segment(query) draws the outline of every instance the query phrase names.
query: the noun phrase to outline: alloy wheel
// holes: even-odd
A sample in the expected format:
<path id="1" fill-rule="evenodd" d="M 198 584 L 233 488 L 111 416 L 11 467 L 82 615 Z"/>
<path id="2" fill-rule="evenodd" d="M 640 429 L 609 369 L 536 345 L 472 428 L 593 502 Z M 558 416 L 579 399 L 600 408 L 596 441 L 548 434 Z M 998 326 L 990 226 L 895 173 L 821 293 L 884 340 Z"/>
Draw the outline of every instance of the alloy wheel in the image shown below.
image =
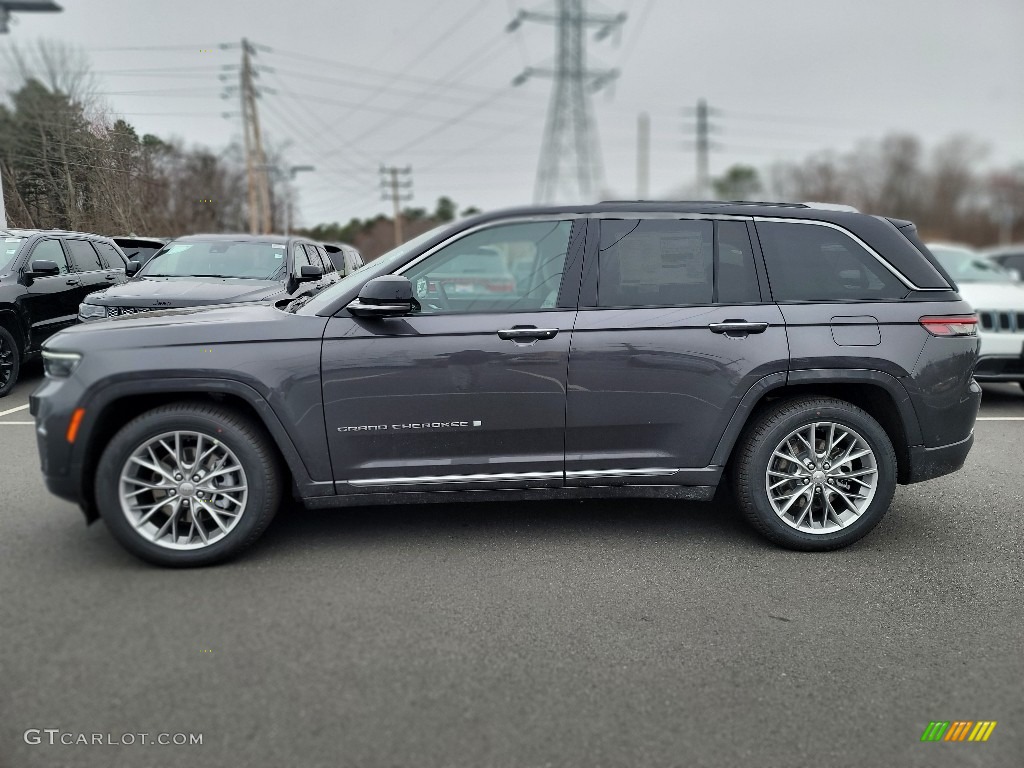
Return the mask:
<path id="1" fill-rule="evenodd" d="M 855 430 L 839 423 L 824 421 L 805 425 L 791 432 L 774 449 L 766 471 L 766 488 L 768 499 L 779 518 L 789 526 L 804 533 L 827 534 L 846 528 L 858 520 L 869 507 L 874 497 L 878 481 L 878 469 L 875 453 L 865 439 Z"/>
<path id="2" fill-rule="evenodd" d="M 209 435 L 193 431 L 173 431 L 148 439 L 133 451 L 123 465 L 119 481 L 119 495 L 122 511 L 138 535 L 158 546 L 176 550 L 189 550 L 205 548 L 221 540 L 235 528 L 245 511 L 248 498 L 248 485 L 245 471 L 234 453 L 223 443 Z"/>

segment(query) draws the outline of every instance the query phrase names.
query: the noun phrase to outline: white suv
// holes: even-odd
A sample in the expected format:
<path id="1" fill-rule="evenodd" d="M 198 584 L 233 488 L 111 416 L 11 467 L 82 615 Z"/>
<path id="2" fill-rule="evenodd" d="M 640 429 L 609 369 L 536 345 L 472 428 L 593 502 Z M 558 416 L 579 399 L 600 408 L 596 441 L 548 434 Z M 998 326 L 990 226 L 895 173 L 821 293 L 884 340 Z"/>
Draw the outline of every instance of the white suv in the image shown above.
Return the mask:
<path id="1" fill-rule="evenodd" d="M 979 333 L 981 340 L 981 351 L 975 374 L 976 380 L 984 382 L 1016 382 L 1024 388 L 1024 286 L 1015 281 L 1015 276 L 1003 269 L 995 262 L 966 246 L 935 243 L 927 246 L 959 286 L 959 294 L 973 306 L 979 319 Z"/>

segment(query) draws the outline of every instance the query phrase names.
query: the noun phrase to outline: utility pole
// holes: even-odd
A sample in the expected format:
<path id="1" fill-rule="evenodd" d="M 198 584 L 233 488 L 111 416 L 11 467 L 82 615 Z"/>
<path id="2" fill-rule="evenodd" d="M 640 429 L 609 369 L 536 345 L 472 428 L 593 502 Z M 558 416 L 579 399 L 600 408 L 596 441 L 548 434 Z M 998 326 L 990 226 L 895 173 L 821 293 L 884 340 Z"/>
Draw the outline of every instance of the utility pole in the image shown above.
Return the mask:
<path id="1" fill-rule="evenodd" d="M 717 110 L 709 108 L 705 99 L 699 99 L 695 109 L 689 108 L 683 110 L 688 114 L 695 115 L 696 182 L 698 199 L 706 199 L 710 197 L 709 157 L 710 150 L 719 148 L 709 138 L 710 133 L 717 132 L 718 128 L 709 122 L 709 116 L 717 114 Z"/>
<path id="2" fill-rule="evenodd" d="M 650 155 L 650 119 L 648 113 L 642 112 L 638 115 L 637 140 L 637 199 L 642 200 L 647 199 L 649 195 Z"/>
<path id="3" fill-rule="evenodd" d="M 619 30 L 626 19 L 626 13 L 610 14 L 586 13 L 585 0 L 557 0 L 554 12 L 520 11 L 506 28 L 509 33 L 515 31 L 526 21 L 554 24 L 556 28 L 556 55 L 554 68 L 527 68 L 512 81 L 518 86 L 534 76 L 548 77 L 554 81 L 549 104 L 535 187 L 535 203 L 550 203 L 560 198 L 589 199 L 597 193 L 603 181 L 603 172 L 595 122 L 591 111 L 590 95 L 618 77 L 618 70 L 591 70 L 586 67 L 586 29 L 597 27 L 596 39 L 600 40 Z"/>
<path id="4" fill-rule="evenodd" d="M 9 20 L 12 12 L 63 12 L 61 6 L 51 0 L 0 0 L 0 34 L 9 33 Z M 0 164 L 0 228 L 7 228 L 7 220 L 3 189 L 3 166 Z"/>
<path id="5" fill-rule="evenodd" d="M 263 146 L 256 101 L 258 95 L 254 80 L 255 74 L 251 59 L 256 53 L 256 48 L 244 37 L 241 43 L 242 53 L 242 61 L 240 73 L 240 91 L 248 186 L 248 208 L 251 234 L 268 234 L 272 226 L 270 205 L 269 178 Z"/>
<path id="6" fill-rule="evenodd" d="M 382 200 L 390 199 L 393 203 L 395 244 L 396 248 L 404 242 L 401 209 L 401 203 L 412 199 L 412 192 L 402 192 L 412 187 L 411 166 L 400 168 L 393 166 L 388 167 L 381 164 L 380 171 L 381 176 Z M 400 176 L 405 179 L 400 181 Z"/>

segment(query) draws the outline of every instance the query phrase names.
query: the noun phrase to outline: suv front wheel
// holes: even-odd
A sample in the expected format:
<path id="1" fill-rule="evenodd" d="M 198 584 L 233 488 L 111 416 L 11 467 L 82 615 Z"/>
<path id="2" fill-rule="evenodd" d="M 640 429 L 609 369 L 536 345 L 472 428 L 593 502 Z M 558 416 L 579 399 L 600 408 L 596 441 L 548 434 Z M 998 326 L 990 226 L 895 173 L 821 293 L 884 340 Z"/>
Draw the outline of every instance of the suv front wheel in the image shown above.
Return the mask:
<path id="1" fill-rule="evenodd" d="M 254 542 L 268 526 L 280 503 L 280 472 L 275 452 L 259 426 L 231 410 L 203 403 L 180 403 L 156 408 L 131 421 L 117 433 L 103 451 L 96 473 L 96 497 L 100 513 L 113 535 L 131 552 L 145 561 L 167 566 L 196 566 L 213 564 L 234 556 Z"/>
<path id="2" fill-rule="evenodd" d="M 766 537 L 783 546 L 801 550 L 829 550 L 844 547 L 862 538 L 876 526 L 890 506 L 896 487 L 896 460 L 892 443 L 884 429 L 867 412 L 842 400 L 820 397 L 784 401 L 769 407 L 758 417 L 741 438 L 734 467 L 734 482 L 739 503 L 749 522 Z"/>

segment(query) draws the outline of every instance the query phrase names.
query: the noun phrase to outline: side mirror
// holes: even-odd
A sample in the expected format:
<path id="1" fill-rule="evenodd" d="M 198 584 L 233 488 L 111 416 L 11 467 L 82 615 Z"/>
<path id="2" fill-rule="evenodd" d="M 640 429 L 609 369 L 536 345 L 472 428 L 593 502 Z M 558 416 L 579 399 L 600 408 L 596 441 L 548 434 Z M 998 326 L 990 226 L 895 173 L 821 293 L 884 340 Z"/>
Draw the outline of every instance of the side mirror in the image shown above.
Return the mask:
<path id="1" fill-rule="evenodd" d="M 351 303 L 347 307 L 352 314 L 360 317 L 375 318 L 393 317 L 407 315 L 420 308 L 419 302 L 414 297 L 412 284 L 406 277 L 399 275 L 384 275 L 368 281 L 361 289 L 356 300 Z"/>
<path id="2" fill-rule="evenodd" d="M 41 259 L 37 260 L 33 260 L 30 265 L 30 270 L 26 274 L 27 277 L 34 278 L 46 277 L 59 275 L 60 271 L 58 265 L 52 260 Z"/>
<path id="3" fill-rule="evenodd" d="M 142 266 L 140 262 L 133 260 L 129 260 L 125 268 L 125 272 L 126 276 L 131 277 L 138 273 Z"/>
<path id="4" fill-rule="evenodd" d="M 299 283 L 320 280 L 323 276 L 323 268 L 319 266 L 303 265 L 300 268 L 299 274 L 296 279 Z"/>

